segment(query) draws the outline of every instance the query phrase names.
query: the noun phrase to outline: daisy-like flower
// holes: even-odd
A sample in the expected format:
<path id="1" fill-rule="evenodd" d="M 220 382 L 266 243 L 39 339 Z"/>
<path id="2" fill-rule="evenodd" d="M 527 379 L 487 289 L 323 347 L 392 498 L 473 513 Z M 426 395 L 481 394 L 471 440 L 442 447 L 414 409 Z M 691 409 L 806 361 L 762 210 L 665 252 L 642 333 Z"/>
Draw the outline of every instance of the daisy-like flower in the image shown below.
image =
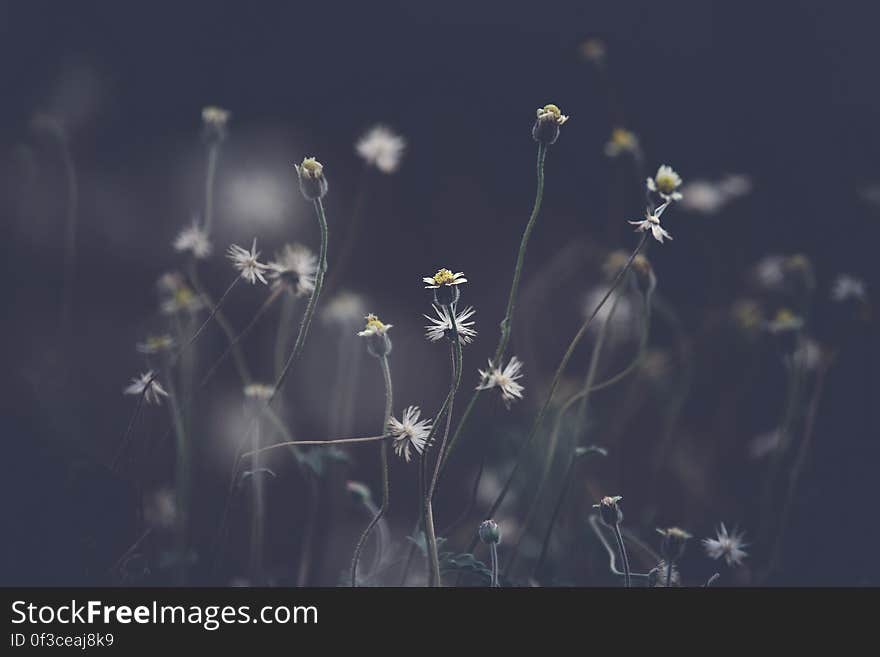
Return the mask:
<path id="1" fill-rule="evenodd" d="M 468 281 L 462 272 L 453 273 L 450 269 L 442 268 L 432 277 L 424 277 L 425 288 L 435 290 L 434 294 L 435 302 L 441 306 L 450 306 L 458 301 L 460 294 L 458 286 Z"/>
<path id="2" fill-rule="evenodd" d="M 272 385 L 260 383 L 253 383 L 245 386 L 243 391 L 246 398 L 267 401 L 274 395 L 275 389 Z"/>
<path id="3" fill-rule="evenodd" d="M 305 246 L 300 244 L 286 244 L 280 253 L 276 255 L 276 260 L 267 264 L 269 278 L 273 280 L 273 287 L 286 284 L 292 292 L 298 296 L 311 294 L 315 287 L 317 268 L 317 256 Z"/>
<path id="4" fill-rule="evenodd" d="M 149 335 L 144 341 L 137 344 L 135 349 L 140 353 L 150 355 L 158 354 L 159 353 L 169 351 L 175 347 L 175 339 L 170 334 Z"/>
<path id="5" fill-rule="evenodd" d="M 523 364 L 516 356 L 512 356 L 506 367 L 502 368 L 493 367 L 491 359 L 489 362 L 489 368 L 485 370 L 477 370 L 482 380 L 476 389 L 481 390 L 487 390 L 495 387 L 499 388 L 504 402 L 508 410 L 513 402 L 523 397 L 524 387 L 516 381 L 522 377 L 521 369 Z"/>
<path id="6" fill-rule="evenodd" d="M 176 238 L 173 244 L 174 249 L 179 252 L 190 252 L 197 259 L 203 259 L 209 256 L 212 250 L 212 246 L 205 231 L 194 221 L 192 225 L 182 230 Z"/>
<path id="7" fill-rule="evenodd" d="M 313 157 L 305 157 L 300 165 L 294 165 L 298 175 L 301 192 L 307 200 L 317 200 L 322 198 L 328 192 L 328 183 L 326 178 L 323 173 L 323 165 Z"/>
<path id="8" fill-rule="evenodd" d="M 161 397 L 166 397 L 169 395 L 156 379 L 156 374 L 152 369 L 132 379 L 131 383 L 123 390 L 124 394 L 129 395 L 143 395 L 144 401 L 149 404 L 154 403 L 161 406 Z"/>
<path id="9" fill-rule="evenodd" d="M 707 554 L 712 559 L 717 559 L 724 557 L 728 566 L 739 565 L 748 554 L 742 549 L 748 545 L 742 541 L 744 534 L 735 530 L 729 534 L 723 522 L 719 528 L 716 533 L 717 537 L 713 539 L 708 537 L 702 541 Z"/>
<path id="10" fill-rule="evenodd" d="M 658 207 L 653 214 L 646 209 L 645 214 L 645 220 L 629 221 L 629 223 L 635 225 L 637 232 L 642 232 L 650 230 L 653 236 L 658 242 L 663 243 L 664 239 L 672 240 L 672 236 L 664 229 L 660 226 L 660 217 L 669 204 L 668 200 L 667 202 Z"/>
<path id="11" fill-rule="evenodd" d="M 446 309 L 435 304 L 431 304 L 438 317 L 422 315 L 432 323 L 425 326 L 427 339 L 433 343 L 446 337 L 452 340 L 452 324 Z M 473 326 L 475 321 L 468 321 L 475 313 L 474 307 L 469 306 L 459 313 L 455 314 L 456 326 L 459 337 L 459 341 L 461 345 L 469 344 L 477 334 Z"/>
<path id="12" fill-rule="evenodd" d="M 536 113 L 536 120 L 533 126 L 532 135 L 534 140 L 543 144 L 548 145 L 553 144 L 558 138 L 560 131 L 560 126 L 564 124 L 570 118 L 562 114 L 560 108 L 553 104 L 548 104 L 543 107 L 538 109 Z"/>
<path id="13" fill-rule="evenodd" d="M 676 190 L 682 185 L 682 179 L 669 165 L 661 165 L 656 173 L 654 178 L 648 178 L 646 182 L 649 190 L 658 193 L 666 202 L 682 200 L 682 194 Z"/>
<path id="14" fill-rule="evenodd" d="M 867 295 L 865 281 L 850 275 L 842 274 L 835 279 L 831 292 L 831 297 L 834 302 L 844 302 L 849 300 L 864 301 Z"/>
<path id="15" fill-rule="evenodd" d="M 720 211 L 729 199 L 718 184 L 705 180 L 693 180 L 682 187 L 683 200 L 682 205 L 685 210 L 703 214 L 714 214 Z"/>
<path id="16" fill-rule="evenodd" d="M 395 133 L 387 127 L 382 125 L 377 125 L 370 129 L 356 144 L 356 151 L 368 164 L 374 166 L 382 172 L 388 174 L 394 173 L 399 167 L 403 152 L 406 146 L 406 140 L 401 136 Z"/>
<path id="17" fill-rule="evenodd" d="M 254 238 L 251 250 L 249 251 L 237 245 L 231 245 L 227 251 L 227 256 L 233 263 L 235 267 L 240 273 L 242 278 L 254 285 L 258 280 L 267 285 L 267 281 L 263 274 L 269 267 L 265 264 L 258 261 L 260 252 L 256 250 L 256 238 Z"/>
<path id="18" fill-rule="evenodd" d="M 362 331 L 358 332 L 358 336 L 363 337 L 367 339 L 367 347 L 370 354 L 379 358 L 387 355 L 391 351 L 392 345 L 387 332 L 393 325 L 383 323 L 376 315 L 371 313 L 366 316 L 366 326 Z"/>
<path id="19" fill-rule="evenodd" d="M 613 128 L 609 141 L 605 145 L 604 153 L 609 157 L 615 157 L 625 153 L 631 153 L 636 152 L 639 148 L 639 142 L 637 136 L 631 131 L 621 128 Z"/>
<path id="20" fill-rule="evenodd" d="M 433 423 L 428 419 L 420 420 L 420 409 L 416 406 L 409 406 L 403 411 L 402 420 L 397 420 L 394 416 L 389 419 L 387 429 L 393 440 L 393 446 L 396 454 L 407 462 L 411 460 L 413 451 L 420 455 L 424 452 Z"/>
<path id="21" fill-rule="evenodd" d="M 780 334 L 800 330 L 803 326 L 804 320 L 787 308 L 780 308 L 777 312 L 773 319 L 765 323 L 766 330 L 773 334 Z"/>

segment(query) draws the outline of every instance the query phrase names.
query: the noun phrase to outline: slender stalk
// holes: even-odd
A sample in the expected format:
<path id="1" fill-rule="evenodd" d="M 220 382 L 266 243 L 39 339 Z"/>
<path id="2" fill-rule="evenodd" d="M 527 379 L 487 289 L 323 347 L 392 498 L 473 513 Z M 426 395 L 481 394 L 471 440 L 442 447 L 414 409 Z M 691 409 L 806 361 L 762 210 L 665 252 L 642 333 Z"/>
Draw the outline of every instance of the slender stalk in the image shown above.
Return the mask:
<path id="1" fill-rule="evenodd" d="M 672 572 L 674 562 L 670 559 L 667 564 L 666 581 L 665 585 L 667 589 L 671 586 Z"/>
<path id="2" fill-rule="evenodd" d="M 426 538 L 430 566 L 429 586 L 438 587 L 442 585 L 440 572 L 438 551 L 434 526 L 432 502 L 438 480 L 450 429 L 453 410 L 454 398 L 460 384 L 462 373 L 462 353 L 455 313 L 455 306 L 451 304 L 444 307 L 450 321 L 451 333 L 452 383 L 448 396 L 448 404 L 445 429 L 437 454 L 433 471 L 425 496 L 425 516 Z"/>
<path id="3" fill-rule="evenodd" d="M 380 441 L 389 437 L 386 435 L 379 435 L 375 436 L 346 438 L 329 440 L 303 441 L 287 441 L 264 447 L 256 450 L 243 453 L 240 458 L 243 459 L 272 450 L 285 447 L 310 446 L 320 446 L 374 442 Z"/>
<path id="4" fill-rule="evenodd" d="M 590 516 L 588 521 L 590 526 L 609 556 L 609 568 L 612 574 L 623 577 L 626 574 L 618 569 L 616 563 L 616 552 L 603 534 L 598 517 L 595 514 Z M 650 573 L 640 573 L 630 572 L 630 578 L 646 580 L 650 577 Z M 653 560 L 659 560 L 659 556 L 652 554 L 652 558 L 657 557 Z"/>
<path id="5" fill-rule="evenodd" d="M 544 168 L 547 150 L 547 144 L 539 143 L 537 151 L 536 174 L 536 192 L 533 207 L 528 221 L 522 235 L 513 274 L 505 315 L 500 324 L 501 333 L 492 361 L 493 367 L 500 367 L 502 360 L 510 339 L 512 322 L 517 294 L 529 240 L 537 220 L 542 205 L 544 186 Z M 475 406 L 482 390 L 475 389 L 457 425 L 445 454 L 441 454 L 442 460 L 446 461 L 457 443 L 463 428 Z"/>
<path id="6" fill-rule="evenodd" d="M 390 494 L 389 461 L 389 443 L 386 439 L 381 446 L 382 503 L 357 542 L 351 564 L 351 587 L 357 587 L 357 570 L 361 552 L 372 530 L 382 519 L 387 512 L 389 504 Z M 383 431 L 387 430 L 388 424 L 392 414 L 393 406 L 393 392 L 390 368 L 387 355 L 383 355 L 379 359 L 385 387 L 385 406 L 383 420 Z"/>
<path id="7" fill-rule="evenodd" d="M 535 493 L 531 499 L 528 510 L 517 540 L 505 568 L 505 573 L 511 572 L 516 561 L 521 543 L 527 534 L 539 507 L 539 503 L 550 476 L 559 440 L 559 436 L 563 414 L 569 404 L 565 404 L 557 412 L 544 459 L 544 463 L 538 485 Z M 586 378 L 583 388 L 582 405 L 585 406 L 594 381 L 608 329 L 620 299 L 619 295 L 614 298 L 607 317 L 602 323 L 593 348 Z"/>
<path id="8" fill-rule="evenodd" d="M 614 524 L 613 531 L 615 537 L 623 568 L 625 585 L 625 588 L 630 588 L 631 584 L 630 569 L 629 562 L 623 538 L 620 531 L 619 524 Z"/>
<path id="9" fill-rule="evenodd" d="M 307 508 L 308 515 L 303 533 L 301 554 L 298 571 L 297 584 L 300 588 L 308 585 L 312 554 L 312 545 L 317 517 L 317 500 L 319 492 L 317 480 L 313 473 L 306 473 L 306 478 L 309 489 L 309 494 Z"/>
<path id="10" fill-rule="evenodd" d="M 599 311 L 623 279 L 630 268 L 634 259 L 644 246 L 648 236 L 647 232 L 642 235 L 638 244 L 630 256 L 627 262 L 617 275 L 607 291 L 588 318 L 584 322 L 570 343 L 555 373 L 545 400 L 534 421 L 526 440 L 520 448 L 515 465 L 504 484 L 501 491 L 485 516 L 485 520 L 494 517 L 507 495 L 512 483 L 522 464 L 530 446 L 539 429 L 568 363 L 580 341 L 588 329 Z M 473 541 L 471 548 L 477 543 Z"/>
<path id="11" fill-rule="evenodd" d="M 184 584 L 186 580 L 187 560 L 188 555 L 191 491 L 190 477 L 191 461 L 190 446 L 181 414 L 177 393 L 177 388 L 173 375 L 167 377 L 169 408 L 176 438 L 176 463 L 175 470 L 176 492 L 176 501 L 178 509 L 177 530 L 177 562 L 176 567 L 179 584 Z"/>
<path id="12" fill-rule="evenodd" d="M 565 499 L 567 495 L 573 479 L 574 467 L 576 463 L 576 457 L 573 453 L 568 464 L 561 488 L 552 512 L 549 523 L 545 531 L 538 560 L 532 570 L 531 577 L 535 578 L 538 574 L 547 556 L 551 537 L 554 528 Z"/>
<path id="13" fill-rule="evenodd" d="M 263 575 L 264 514 L 265 510 L 264 488 L 262 478 L 259 474 L 261 465 L 260 452 L 260 430 L 259 425 L 253 433 L 253 464 L 252 468 L 253 506 L 251 522 L 250 559 L 250 569 L 252 581 L 258 585 L 262 585 Z"/>
<path id="14" fill-rule="evenodd" d="M 207 156 L 207 160 L 205 184 L 204 215 L 203 222 L 203 229 L 206 234 L 210 235 L 213 219 L 213 207 L 214 185 L 217 163 L 219 157 L 220 147 L 219 142 L 212 142 L 209 146 Z"/>
<path id="15" fill-rule="evenodd" d="M 499 587 L 499 563 L 496 543 L 489 543 L 491 570 L 491 587 L 495 588 Z"/>
<path id="16" fill-rule="evenodd" d="M 290 294 L 286 294 L 282 303 L 275 343 L 274 347 L 273 370 L 275 378 L 279 377 L 285 362 L 285 355 L 288 351 L 296 303 L 296 297 Z"/>

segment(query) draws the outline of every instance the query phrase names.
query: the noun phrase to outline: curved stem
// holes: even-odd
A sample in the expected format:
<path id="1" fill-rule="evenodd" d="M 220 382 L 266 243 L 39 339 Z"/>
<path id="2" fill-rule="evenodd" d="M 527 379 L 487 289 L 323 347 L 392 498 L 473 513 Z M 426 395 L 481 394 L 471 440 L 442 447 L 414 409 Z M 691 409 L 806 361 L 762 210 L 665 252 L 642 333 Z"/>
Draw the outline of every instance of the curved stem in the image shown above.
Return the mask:
<path id="1" fill-rule="evenodd" d="M 381 448 L 382 487 L 382 501 L 381 505 L 360 537 L 356 546 L 352 560 L 351 569 L 351 587 L 357 587 L 357 570 L 361 552 L 373 528 L 379 523 L 386 513 L 389 505 L 390 493 L 389 462 L 389 447 L 388 440 L 383 440 Z M 386 430 L 392 414 L 393 404 L 393 393 L 390 369 L 387 355 L 380 357 L 380 362 L 385 388 L 385 405 L 383 421 L 383 431 Z"/>
<path id="2" fill-rule="evenodd" d="M 591 515 L 588 521 L 590 526 L 594 533 L 600 541 L 609 556 L 609 568 L 612 574 L 623 577 L 625 573 L 619 570 L 616 565 L 616 553 L 614 549 L 610 544 L 602 532 L 597 515 Z M 630 572 L 630 579 L 640 579 L 644 580 L 650 577 L 650 573 L 638 573 Z"/>
<path id="3" fill-rule="evenodd" d="M 539 428 L 547 411 L 568 363 L 583 336 L 589 328 L 596 315 L 623 279 L 625 275 L 629 270 L 635 257 L 645 245 L 648 234 L 646 231 L 642 236 L 637 246 L 630 256 L 627 262 L 617 275 L 607 291 L 588 318 L 584 322 L 570 343 L 553 377 L 550 388 L 543 404 L 536 417 L 526 440 L 520 448 L 515 465 L 504 484 L 498 496 L 485 516 L 485 519 L 489 519 L 496 515 L 499 508 L 508 494 L 510 487 Z"/>
<path id="4" fill-rule="evenodd" d="M 510 339 L 512 321 L 517 294 L 529 239 L 534 227 L 542 205 L 544 186 L 544 168 L 547 150 L 547 145 L 539 142 L 537 151 L 536 172 L 536 192 L 533 207 L 528 221 L 523 232 L 515 264 L 505 315 L 500 324 L 501 333 L 492 362 L 493 367 L 499 367 Z M 462 416 L 458 423 L 450 441 L 449 447 L 445 454 L 441 454 L 444 464 L 457 443 L 465 424 L 474 408 L 482 390 L 478 388 L 474 390 Z"/>
<path id="5" fill-rule="evenodd" d="M 388 438 L 388 435 L 379 435 L 375 436 L 347 438 L 329 440 L 307 441 L 287 441 L 264 447 L 244 453 L 239 457 L 242 459 L 256 455 L 256 454 L 284 447 L 311 446 L 322 446 L 344 444 L 350 444 L 372 442 L 376 442 Z"/>

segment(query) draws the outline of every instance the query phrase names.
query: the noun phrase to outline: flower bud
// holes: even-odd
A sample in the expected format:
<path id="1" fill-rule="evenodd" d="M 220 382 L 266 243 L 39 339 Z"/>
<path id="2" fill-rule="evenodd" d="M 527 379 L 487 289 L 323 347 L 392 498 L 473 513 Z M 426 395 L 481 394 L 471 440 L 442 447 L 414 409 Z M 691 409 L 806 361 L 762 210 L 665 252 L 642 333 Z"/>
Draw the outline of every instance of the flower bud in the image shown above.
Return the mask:
<path id="1" fill-rule="evenodd" d="M 387 356 L 391 352 L 392 346 L 391 340 L 387 333 L 392 326 L 391 324 L 385 325 L 375 314 L 370 314 L 366 316 L 367 323 L 364 330 L 359 332 L 358 335 L 366 339 L 368 352 L 375 357 L 380 358 Z"/>
<path id="2" fill-rule="evenodd" d="M 500 527 L 493 519 L 488 519 L 481 523 L 478 531 L 480 540 L 486 544 L 497 544 L 500 542 L 501 534 Z"/>
<path id="3" fill-rule="evenodd" d="M 673 527 L 665 529 L 656 529 L 663 537 L 661 545 L 661 553 L 666 560 L 673 562 L 678 561 L 683 555 L 687 542 L 692 536 L 685 531 L 677 527 Z"/>
<path id="4" fill-rule="evenodd" d="M 623 514 L 618 503 L 623 499 L 622 496 L 606 496 L 597 504 L 592 506 L 599 509 L 599 514 L 601 519 L 606 525 L 611 526 L 619 525 L 623 519 Z"/>
<path id="5" fill-rule="evenodd" d="M 304 159 L 301 165 L 295 165 L 299 180 L 300 188 L 303 195 L 306 199 L 312 201 L 320 199 L 324 197 L 328 190 L 328 183 L 323 173 L 323 165 L 313 157 Z"/>
<path id="6" fill-rule="evenodd" d="M 558 139 L 560 131 L 560 126 L 566 122 L 569 117 L 562 114 L 557 105 L 549 104 L 537 110 L 536 120 L 533 126 L 532 133 L 533 139 L 538 142 L 547 145 L 553 144 Z"/>

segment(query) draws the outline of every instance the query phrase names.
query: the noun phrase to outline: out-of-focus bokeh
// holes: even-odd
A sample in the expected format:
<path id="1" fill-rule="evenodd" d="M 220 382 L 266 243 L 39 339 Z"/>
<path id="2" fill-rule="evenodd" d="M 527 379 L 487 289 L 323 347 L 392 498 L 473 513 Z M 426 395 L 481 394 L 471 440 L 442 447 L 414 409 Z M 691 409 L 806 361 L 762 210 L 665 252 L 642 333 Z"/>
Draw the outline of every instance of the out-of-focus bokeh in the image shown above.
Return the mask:
<path id="1" fill-rule="evenodd" d="M 556 102 L 571 118 L 547 156 L 544 205 L 526 260 L 510 351 L 525 361 L 526 398 L 509 412 L 485 395 L 438 490 L 438 525 L 447 526 L 465 509 L 481 458 L 487 462 L 475 512 L 450 538 L 462 550 L 507 473 L 565 348 L 604 279 L 603 264 L 611 250 L 632 250 L 637 239 L 626 222 L 644 213 L 644 184 L 630 157 L 605 154 L 614 127 L 637 134 L 647 174 L 668 163 L 683 176 L 685 198 L 662 219 L 675 240 L 649 247 L 659 295 L 648 355 L 636 376 L 597 396 L 585 443 L 606 446 L 610 455 L 586 462 L 575 481 L 549 562 L 556 584 L 608 584 L 607 557 L 584 521 L 601 495 L 621 493 L 629 527 L 656 547 L 655 526 L 681 525 L 702 539 L 721 522 L 744 529 L 753 560 L 738 570 L 707 562 L 696 540 L 682 569 L 692 584 L 719 569 L 731 584 L 877 585 L 877 320 L 860 321 L 839 338 L 832 288 L 840 273 L 865 280 L 869 305 L 877 290 L 876 251 L 880 242 L 880 88 L 876 83 L 876 11 L 866 3 L 597 2 L 185 3 L 44 2 L 0 2 L 2 237 L 6 270 L 3 323 L 3 546 L 0 584 L 118 584 L 120 560 L 138 553 L 138 583 L 164 583 L 159 546 L 132 551 L 146 528 L 173 524 L 174 443 L 166 407 L 146 406 L 132 434 L 124 468 L 111 468 L 136 402 L 121 391 L 144 366 L 135 344 L 165 330 L 155 283 L 166 271 L 185 271 L 185 259 L 171 247 L 179 231 L 203 213 L 206 154 L 200 110 L 215 104 L 233 113 L 217 165 L 212 256 L 201 266 L 201 279 L 216 300 L 236 274 L 223 253 L 230 244 L 257 245 L 270 260 L 289 241 L 318 248 L 318 225 L 297 184 L 294 162 L 316 155 L 329 181 L 330 275 L 354 213 L 361 213 L 360 231 L 347 264 L 321 302 L 312 335 L 285 391 L 284 414 L 300 440 L 376 434 L 382 428 L 382 374 L 356 335 L 368 310 L 392 325 L 395 414 L 411 403 L 435 410 L 449 385 L 449 352 L 422 337 L 431 299 L 419 281 L 442 266 L 467 273 L 464 304 L 476 306 L 477 340 L 466 348 L 461 410 L 496 342 L 519 240 L 533 200 L 535 147 L 530 131 L 537 107 Z M 311 573 L 298 580 L 309 491 L 282 453 L 268 464 L 265 563 L 276 583 L 338 584 L 369 513 L 345 491 L 346 480 L 364 481 L 378 496 L 378 450 L 362 445 L 324 463 Z M 232 463 L 245 423 L 241 383 L 227 362 L 195 402 L 192 583 L 230 584 L 248 576 L 248 494 L 232 505 L 222 558 L 215 559 Z M 797 453 L 779 459 L 775 488 L 764 487 L 780 441 L 773 441 L 787 393 L 783 348 L 765 335 L 747 336 L 786 304 L 785 257 L 805 255 L 814 285 L 808 306 L 810 335 L 835 354 L 815 416 L 815 428 L 772 573 L 762 579 Z M 391 175 L 363 166 L 355 141 L 375 123 L 391 126 L 408 143 L 399 170 Z M 618 303 L 602 373 L 613 374 L 638 347 L 640 302 L 636 296 Z M 389 527 L 402 545 L 418 513 L 415 468 L 394 460 Z M 255 380 L 271 382 L 279 308 L 274 307 L 242 343 Z M 224 309 L 239 332 L 269 295 L 266 288 L 239 284 Z M 62 310 L 71 165 L 76 178 L 76 254 L 67 319 Z M 522 521 L 540 464 L 519 482 L 498 520 L 511 537 Z M 194 352 L 201 374 L 225 348 L 224 334 L 211 324 Z M 562 391 L 576 391 L 586 371 L 594 334 L 578 349 Z M 526 561 L 535 557 L 541 534 L 522 543 Z M 798 422 L 807 424 L 808 393 Z"/>

